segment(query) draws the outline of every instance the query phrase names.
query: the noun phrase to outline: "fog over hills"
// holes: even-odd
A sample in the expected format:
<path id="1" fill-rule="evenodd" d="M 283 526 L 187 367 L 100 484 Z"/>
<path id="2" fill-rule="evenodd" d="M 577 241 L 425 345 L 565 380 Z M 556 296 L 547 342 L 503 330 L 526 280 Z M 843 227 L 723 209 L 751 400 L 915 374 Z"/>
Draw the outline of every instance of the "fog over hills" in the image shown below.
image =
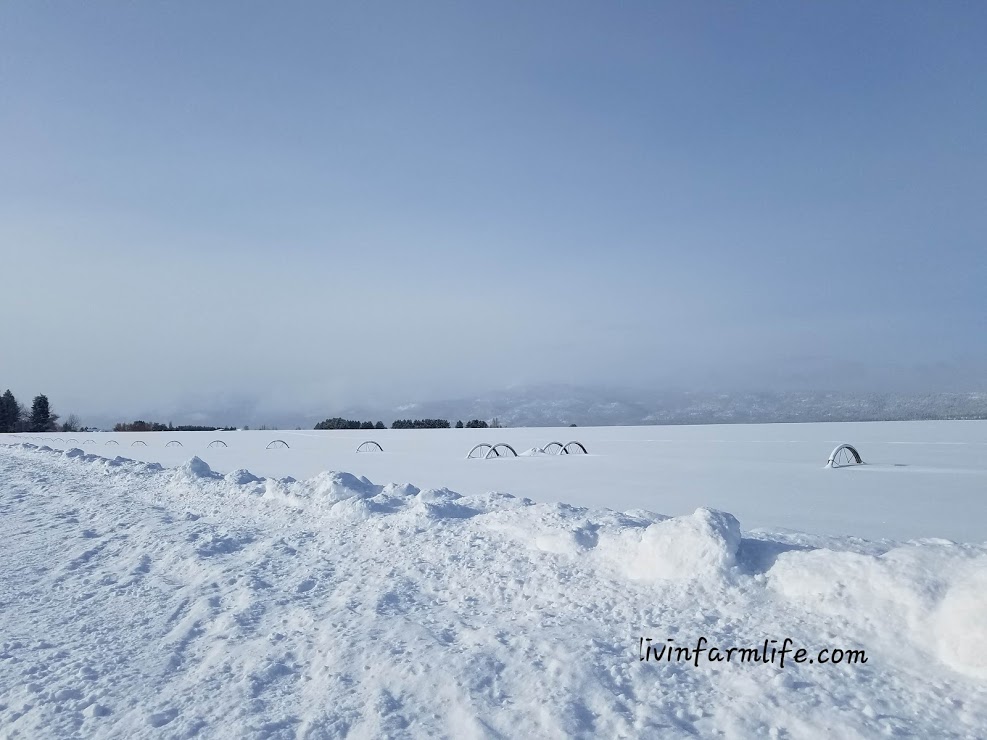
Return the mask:
<path id="1" fill-rule="evenodd" d="M 987 419 L 987 392 L 917 393 L 873 393 L 825 391 L 704 392 L 692 391 L 648 391 L 587 386 L 539 385 L 513 387 L 472 397 L 414 402 L 397 405 L 375 404 L 348 405 L 314 404 L 311 409 L 279 408 L 247 395 L 237 395 L 187 399 L 164 408 L 148 408 L 121 417 L 92 415 L 83 421 L 106 429 L 120 421 L 130 421 L 136 418 L 166 422 L 259 427 L 312 428 L 317 421 L 336 416 L 362 420 L 383 421 L 388 427 L 394 419 L 441 418 L 450 420 L 497 419 L 502 426 L 526 426 L 763 423 L 838 421 L 880 421 L 946 419 Z"/>

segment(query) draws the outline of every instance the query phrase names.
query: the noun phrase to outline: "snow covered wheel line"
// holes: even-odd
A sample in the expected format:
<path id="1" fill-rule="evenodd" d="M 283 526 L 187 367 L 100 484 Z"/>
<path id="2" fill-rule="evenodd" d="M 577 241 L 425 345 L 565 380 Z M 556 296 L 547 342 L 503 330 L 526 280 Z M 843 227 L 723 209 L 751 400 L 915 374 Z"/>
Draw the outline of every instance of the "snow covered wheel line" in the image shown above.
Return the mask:
<path id="1" fill-rule="evenodd" d="M 376 447 L 376 451 L 383 452 L 382 446 L 377 442 L 373 440 L 369 440 L 364 442 L 359 445 L 356 451 L 358 452 L 373 452 Z"/>
<path id="2" fill-rule="evenodd" d="M 509 453 L 514 457 L 518 457 L 518 454 L 512 446 L 506 443 L 501 442 L 499 443 L 481 443 L 474 446 L 467 455 L 467 459 L 490 459 L 505 456 Z"/>
<path id="3" fill-rule="evenodd" d="M 491 456 L 496 457 L 506 456 L 507 451 L 511 453 L 513 457 L 518 457 L 518 454 L 512 446 L 506 443 L 496 443 L 487 453 L 484 459 L 489 459 Z"/>
<path id="4" fill-rule="evenodd" d="M 225 448 L 225 447 L 229 447 L 225 441 L 217 439 L 210 442 L 207 446 L 207 448 L 213 448 L 221 446 Z"/>
<path id="5" fill-rule="evenodd" d="M 291 448 L 286 441 L 279 439 L 270 442 L 265 449 L 278 449 Z"/>
<path id="6" fill-rule="evenodd" d="M 477 459 L 482 458 L 492 449 L 493 445 L 489 443 L 479 443 L 472 448 L 467 455 L 467 459 Z"/>
<path id="7" fill-rule="evenodd" d="M 831 468 L 836 468 L 864 464 L 861 456 L 854 446 L 844 443 L 837 446 L 832 452 L 828 459 L 826 467 Z"/>

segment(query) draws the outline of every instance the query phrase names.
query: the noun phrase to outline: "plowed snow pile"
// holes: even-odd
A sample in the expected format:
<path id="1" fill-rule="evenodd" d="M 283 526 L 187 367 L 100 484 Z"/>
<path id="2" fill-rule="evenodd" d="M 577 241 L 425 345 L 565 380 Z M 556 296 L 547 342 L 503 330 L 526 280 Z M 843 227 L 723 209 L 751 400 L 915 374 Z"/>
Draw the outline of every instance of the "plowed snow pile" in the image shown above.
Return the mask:
<path id="1" fill-rule="evenodd" d="M 222 475 L 196 457 L 176 468 L 23 445 L 0 447 L 0 737 L 559 737 L 987 737 L 987 547 L 933 540 L 899 543 L 743 531 L 730 513 L 703 508 L 683 518 L 538 503 L 501 493 L 465 498 L 450 490 L 379 484 L 339 471 L 304 480 L 260 478 L 243 469 Z M 866 650 L 866 664 L 724 662 L 640 659 L 645 644 L 694 647 L 699 637 L 723 651 L 788 638 L 813 657 L 821 650 Z"/>

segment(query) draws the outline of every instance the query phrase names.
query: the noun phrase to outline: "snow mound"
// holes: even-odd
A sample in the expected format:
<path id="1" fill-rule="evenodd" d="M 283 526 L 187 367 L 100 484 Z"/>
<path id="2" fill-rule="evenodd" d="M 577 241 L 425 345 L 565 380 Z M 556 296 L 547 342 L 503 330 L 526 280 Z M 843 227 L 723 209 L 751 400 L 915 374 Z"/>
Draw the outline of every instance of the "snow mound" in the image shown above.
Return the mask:
<path id="1" fill-rule="evenodd" d="M 192 482 L 204 479 L 209 480 L 221 479 L 223 475 L 213 472 L 209 465 L 197 456 L 194 456 L 173 471 L 172 476 L 172 480 L 177 483 L 184 482 Z"/>
<path id="2" fill-rule="evenodd" d="M 263 478 L 256 476 L 246 469 L 238 469 L 229 473 L 225 476 L 224 480 L 231 485 L 242 486 L 254 483 L 262 482 Z"/>
<path id="3" fill-rule="evenodd" d="M 301 482 L 291 478 L 264 480 L 265 497 L 281 501 L 291 506 L 311 511 L 329 513 L 333 516 L 349 516 L 356 519 L 365 519 L 372 513 L 383 513 L 394 508 L 379 505 L 382 499 L 390 500 L 391 495 L 383 493 L 385 487 L 376 485 L 363 477 L 357 477 L 347 472 L 327 471 Z"/>
<path id="4" fill-rule="evenodd" d="M 987 679 L 987 558 L 980 558 L 970 570 L 957 578 L 946 593 L 934 616 L 934 632 L 937 643 L 938 656 L 943 663 L 957 671 L 981 679 Z"/>
<path id="5" fill-rule="evenodd" d="M 117 456 L 112 459 L 104 458 L 103 465 L 108 469 L 122 467 L 131 465 L 136 461 L 122 456 Z"/>
<path id="6" fill-rule="evenodd" d="M 417 512 L 428 519 L 467 519 L 482 513 L 480 509 L 465 505 L 460 502 L 463 497 L 459 494 L 446 488 L 440 489 L 430 489 L 416 493 L 414 498 L 416 505 Z"/>
<path id="7" fill-rule="evenodd" d="M 529 500 L 490 494 L 482 498 L 478 497 L 467 500 L 474 506 L 481 506 L 486 513 L 483 524 L 490 530 L 502 533 L 514 541 L 532 550 L 572 557 L 579 556 L 597 545 L 597 524 L 590 522 L 587 516 L 590 510 L 561 503 L 551 504 L 534 504 Z"/>
<path id="8" fill-rule="evenodd" d="M 673 580 L 723 575 L 736 564 L 736 556 L 741 540 L 740 524 L 732 514 L 707 508 L 699 508 L 692 515 L 672 518 L 653 523 L 644 528 L 620 528 L 602 535 L 598 548 L 600 555 L 623 572 L 631 580 L 647 581 Z"/>
<path id="9" fill-rule="evenodd" d="M 808 551 L 796 551 L 781 553 L 768 573 L 770 586 L 789 600 L 818 613 L 853 621 L 862 628 L 877 631 L 884 627 L 900 634 L 911 634 L 922 629 L 922 615 L 930 612 L 935 600 L 935 591 L 921 573 L 903 570 L 893 556 L 894 551 L 878 556 L 849 552 L 819 549 Z"/>
<path id="10" fill-rule="evenodd" d="M 459 500 L 463 497 L 456 492 L 445 488 L 441 489 L 429 489 L 422 491 L 418 491 L 414 494 L 419 502 L 424 503 L 445 503 Z"/>
<path id="11" fill-rule="evenodd" d="M 375 485 L 363 476 L 359 478 L 348 472 L 326 471 L 300 484 L 303 488 L 307 488 L 310 495 L 323 498 L 333 503 L 354 499 L 367 499 L 375 497 L 382 492 L 383 487 Z"/>
<path id="12" fill-rule="evenodd" d="M 954 670 L 974 677 L 987 678 L 987 557 L 978 556 L 979 550 L 948 543 L 926 541 L 897 547 L 880 556 L 824 549 L 782 553 L 768 573 L 770 586 L 794 604 L 808 611 L 831 618 L 862 644 L 888 643 L 889 649 L 902 641 L 910 643 L 921 653 L 929 654 Z"/>
<path id="13" fill-rule="evenodd" d="M 392 484 L 384 485 L 382 493 L 392 496 L 399 497 L 414 497 L 419 495 L 421 491 L 418 487 L 410 484 Z"/>
<path id="14" fill-rule="evenodd" d="M 65 458 L 76 459 L 82 462 L 90 463 L 97 462 L 103 463 L 107 460 L 98 455 L 89 453 L 88 455 L 83 449 L 77 448 L 71 448 L 61 453 Z"/>

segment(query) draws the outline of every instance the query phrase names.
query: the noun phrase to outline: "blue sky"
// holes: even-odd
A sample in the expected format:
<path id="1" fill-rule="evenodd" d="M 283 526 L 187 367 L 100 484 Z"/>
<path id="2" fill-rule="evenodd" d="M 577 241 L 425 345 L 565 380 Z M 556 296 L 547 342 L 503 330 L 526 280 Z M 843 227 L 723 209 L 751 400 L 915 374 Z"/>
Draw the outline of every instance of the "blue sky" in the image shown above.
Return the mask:
<path id="1" fill-rule="evenodd" d="M 44 391 L 64 410 L 160 402 L 194 393 L 239 392 L 295 404 L 435 397 L 543 381 L 685 388 L 983 389 L 987 384 L 987 7 L 981 3 L 559 3 L 96 3 L 14 2 L 0 5 L 0 254 L 3 266 L 0 384 L 26 397 Z"/>

